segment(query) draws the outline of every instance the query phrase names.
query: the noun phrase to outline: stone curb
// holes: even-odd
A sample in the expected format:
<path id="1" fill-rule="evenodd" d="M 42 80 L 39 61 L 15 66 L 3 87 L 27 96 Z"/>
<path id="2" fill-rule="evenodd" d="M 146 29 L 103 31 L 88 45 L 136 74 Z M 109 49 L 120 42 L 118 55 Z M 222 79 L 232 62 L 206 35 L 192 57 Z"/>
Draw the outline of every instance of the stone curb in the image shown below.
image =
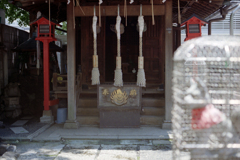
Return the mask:
<path id="1" fill-rule="evenodd" d="M 50 123 L 45 125 L 33 133 L 27 136 L 27 137 L 30 141 L 35 137 L 42 133 L 43 132 L 55 123 L 52 122 Z"/>
<path id="2" fill-rule="evenodd" d="M 40 134 L 50 127 L 50 126 L 54 124 L 53 121 L 52 123 L 44 125 L 44 126 L 40 128 L 36 131 L 26 137 L 11 137 L 13 136 L 9 137 L 0 137 L 3 141 L 12 140 L 22 140 L 27 141 L 25 140 L 30 141 L 28 140 L 32 141 L 32 139 Z"/>

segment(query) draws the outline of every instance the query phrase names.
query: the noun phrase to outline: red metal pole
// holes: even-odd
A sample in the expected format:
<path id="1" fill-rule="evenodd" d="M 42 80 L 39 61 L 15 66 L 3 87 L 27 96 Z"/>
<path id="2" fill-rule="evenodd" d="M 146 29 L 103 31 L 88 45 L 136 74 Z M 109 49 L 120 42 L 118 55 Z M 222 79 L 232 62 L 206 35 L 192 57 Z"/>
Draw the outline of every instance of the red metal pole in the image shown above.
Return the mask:
<path id="1" fill-rule="evenodd" d="M 44 63 L 43 61 L 44 65 L 43 69 L 44 71 L 44 110 L 49 110 L 49 103 L 50 95 L 49 93 L 50 89 L 49 84 L 50 86 L 49 77 L 49 41 L 47 40 L 43 40 L 43 46 L 44 48 L 43 53 Z"/>

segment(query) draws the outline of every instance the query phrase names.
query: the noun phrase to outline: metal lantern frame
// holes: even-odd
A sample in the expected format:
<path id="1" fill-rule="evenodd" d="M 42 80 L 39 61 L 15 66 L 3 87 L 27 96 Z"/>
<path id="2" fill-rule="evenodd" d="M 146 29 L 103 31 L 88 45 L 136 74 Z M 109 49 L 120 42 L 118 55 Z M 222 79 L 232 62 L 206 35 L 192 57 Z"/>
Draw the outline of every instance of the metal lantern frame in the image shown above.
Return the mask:
<path id="1" fill-rule="evenodd" d="M 172 118 L 173 140 L 173 159 L 177 160 L 182 159 L 228 159 L 228 160 L 240 158 L 240 132 L 240 110 L 240 37 L 222 36 L 206 36 L 187 41 L 183 45 L 179 47 L 174 56 L 173 83 L 173 101 Z M 205 128 L 207 129 L 197 129 L 193 127 L 193 120 L 194 116 L 193 112 L 202 107 L 206 107 L 206 104 L 210 104 L 214 106 L 214 114 L 221 113 L 229 124 L 227 125 L 222 125 L 223 122 Z M 187 101 L 188 90 L 195 85 L 196 88 L 191 91 L 196 95 L 204 94 L 210 96 L 208 101 L 205 96 L 195 96 L 192 101 Z M 232 116 L 237 113 L 238 115 L 238 119 L 233 119 Z M 201 82 L 202 85 L 197 85 L 197 81 Z M 226 137 L 233 134 L 232 138 Z M 237 158 L 235 153 L 239 153 Z M 209 117 L 205 117 L 207 120 Z"/>

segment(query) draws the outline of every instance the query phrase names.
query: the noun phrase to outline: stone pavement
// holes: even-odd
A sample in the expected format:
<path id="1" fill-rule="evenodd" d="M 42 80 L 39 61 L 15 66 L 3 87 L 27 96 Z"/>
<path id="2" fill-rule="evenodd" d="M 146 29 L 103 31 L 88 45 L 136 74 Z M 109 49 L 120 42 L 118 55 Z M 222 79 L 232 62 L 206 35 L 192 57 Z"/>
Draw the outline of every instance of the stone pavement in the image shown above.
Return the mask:
<path id="1" fill-rule="evenodd" d="M 166 130 L 162 129 L 159 127 L 155 127 L 143 126 L 139 128 L 100 128 L 97 126 L 90 126 L 92 127 L 86 126 L 81 126 L 77 129 L 64 129 L 62 124 L 54 124 L 49 128 L 42 133 L 32 139 L 32 140 L 37 141 L 47 141 L 51 140 L 58 141 L 62 139 L 115 139 L 129 139 L 134 140 L 138 139 L 143 140 L 152 140 L 163 141 L 163 145 L 164 144 L 169 144 L 169 142 L 172 138 L 172 131 L 170 130 Z M 165 143 L 165 141 L 168 141 L 168 142 Z"/>
<path id="2" fill-rule="evenodd" d="M 16 159 L 19 160 L 168 160 L 172 159 L 171 145 L 153 145 L 147 141 L 126 140 L 122 141 L 121 145 L 119 140 L 100 140 L 102 141 L 94 140 L 63 140 L 56 142 L 31 142 L 27 141 L 23 142 L 14 141 L 10 142 L 17 146 L 16 151 L 18 155 Z M 187 160 L 189 159 L 189 155 L 187 152 L 182 158 Z M 9 142 L 5 142 L 5 143 L 9 143 Z"/>
<path id="3" fill-rule="evenodd" d="M 172 131 L 160 129 L 159 127 L 155 127 L 143 126 L 139 128 L 105 128 L 82 126 L 78 129 L 64 129 L 63 125 L 55 124 L 47 128 L 42 128 L 31 135 L 33 135 L 30 139 L 29 136 L 19 139 L 16 137 L 3 137 L 3 143 L 17 145 L 16 153 L 12 159 L 25 160 L 168 160 L 172 159 L 171 141 L 172 137 Z M 189 159 L 189 153 L 186 152 L 186 154 L 182 155 L 182 159 Z M 2 156 L 0 160 L 4 159 Z M 17 158 L 13 158 L 17 155 Z"/>

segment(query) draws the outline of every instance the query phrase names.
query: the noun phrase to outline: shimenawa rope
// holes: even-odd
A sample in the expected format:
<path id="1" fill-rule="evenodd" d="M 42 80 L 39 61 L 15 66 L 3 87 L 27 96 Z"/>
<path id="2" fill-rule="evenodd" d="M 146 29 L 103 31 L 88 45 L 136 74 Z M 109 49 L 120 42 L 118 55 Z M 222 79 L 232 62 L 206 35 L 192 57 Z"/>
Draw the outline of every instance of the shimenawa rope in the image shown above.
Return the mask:
<path id="1" fill-rule="evenodd" d="M 92 85 L 96 85 L 100 84 L 100 73 L 98 67 L 98 63 L 97 48 L 97 18 L 96 14 L 95 7 L 94 5 L 94 11 L 93 22 L 92 26 L 93 34 L 93 40 L 94 38 L 93 43 L 94 43 L 93 48 L 94 46 L 93 50 L 94 48 L 93 63 L 92 76 L 91 80 L 92 78 Z"/>
<path id="2" fill-rule="evenodd" d="M 115 28 L 116 26 L 117 36 L 117 52 L 116 63 L 116 67 L 114 79 L 114 86 L 119 86 L 119 87 L 123 86 L 122 74 L 121 65 L 121 56 L 120 52 L 121 54 L 120 47 L 120 31 L 121 19 L 120 15 L 119 4 L 118 7 L 118 15 L 116 19 L 116 24 Z"/>
<path id="3" fill-rule="evenodd" d="M 146 87 L 146 82 L 144 68 L 144 57 L 142 55 L 142 38 L 144 27 L 144 19 L 142 15 L 142 5 L 140 5 L 140 16 L 138 17 L 139 33 L 139 49 L 138 66 L 137 81 L 137 85 L 141 87 Z"/>

